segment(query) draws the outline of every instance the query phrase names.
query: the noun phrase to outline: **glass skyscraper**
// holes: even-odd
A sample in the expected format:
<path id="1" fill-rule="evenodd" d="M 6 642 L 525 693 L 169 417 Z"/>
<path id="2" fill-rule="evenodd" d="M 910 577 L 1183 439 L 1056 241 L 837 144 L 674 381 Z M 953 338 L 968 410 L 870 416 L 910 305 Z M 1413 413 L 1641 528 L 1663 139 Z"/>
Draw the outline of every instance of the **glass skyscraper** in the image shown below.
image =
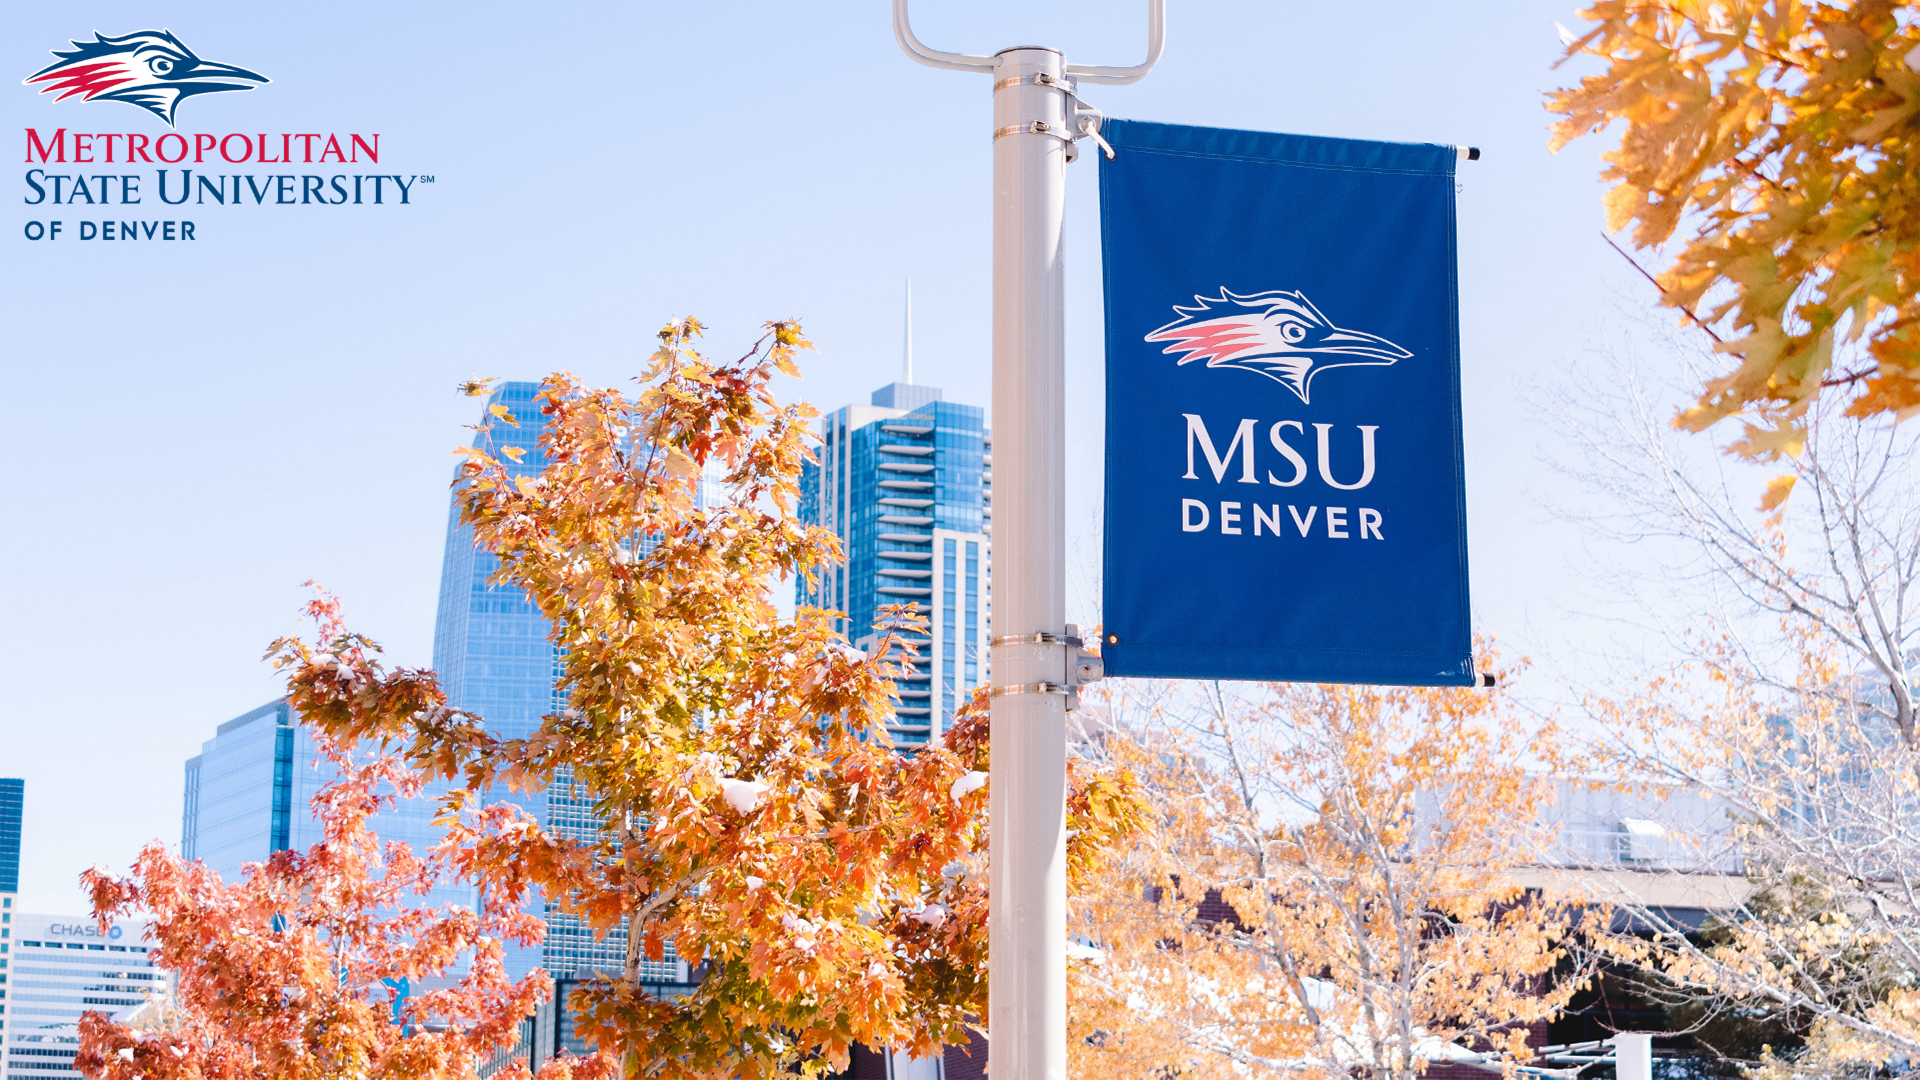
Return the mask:
<path id="1" fill-rule="evenodd" d="M 256 708 L 218 726 L 215 734 L 185 766 L 180 854 L 203 862 L 230 884 L 244 879 L 244 864 L 263 861 L 278 850 L 307 850 L 323 838 L 322 826 L 310 808 L 314 794 L 337 777 L 336 767 L 319 752 L 311 733 L 284 698 Z M 442 832 L 433 824 L 439 799 L 449 785 L 429 784 L 421 795 L 375 814 L 368 825 L 384 841 L 403 841 L 422 852 L 439 841 Z M 476 899 L 470 887 L 450 884 L 436 889 L 419 901 L 424 906 L 455 904 L 473 907 Z M 534 961 L 531 956 L 520 958 L 522 970 L 529 969 Z"/>
<path id="2" fill-rule="evenodd" d="M 492 733 L 512 739 L 530 734 L 551 707 L 553 656 L 546 622 L 520 590 L 493 586 L 488 580 L 498 568 L 497 558 L 476 548 L 473 530 L 460 522 L 457 492 L 450 504 L 434 639 L 434 667 L 450 705 L 483 717 Z M 538 383 L 505 382 L 492 392 L 480 417 L 484 429 L 476 434 L 474 446 L 488 450 L 514 477 L 536 476 L 546 464 L 537 441 L 546 421 L 535 398 Z M 507 970 L 516 977 L 541 963 L 539 951 L 507 944 Z M 544 797 L 504 793 L 498 797 L 516 804 L 544 826 L 547 820 Z M 510 425 L 489 413 L 493 405 L 503 406 L 519 426 Z M 511 447 L 525 452 L 517 464 L 503 450 Z"/>
<path id="3" fill-rule="evenodd" d="M 499 569 L 496 557 L 475 547 L 473 529 L 461 523 L 457 493 L 450 506 L 434 641 L 434 667 L 451 705 L 483 716 L 492 732 L 509 738 L 529 735 L 552 707 L 554 661 L 547 622 L 519 589 L 492 586 L 488 579 Z M 477 433 L 474 446 L 489 450 L 513 477 L 536 477 L 547 464 L 537 442 L 546 422 L 535 399 L 538 383 L 506 382 L 493 392 L 486 405 L 504 407 L 518 424 L 515 428 L 483 411 L 483 424 L 491 429 Z M 525 454 L 517 464 L 502 451 L 516 447 Z"/>
<path id="4" fill-rule="evenodd" d="M 809 524 L 826 526 L 841 539 L 846 557 L 840 564 L 817 569 L 814 583 L 798 582 L 797 603 L 844 612 L 836 627 L 859 647 L 870 648 L 877 638 L 874 623 L 884 606 L 913 602 L 928 620 L 925 634 L 907 635 L 921 646 L 911 675 L 900 681 L 896 722 L 888 728 L 897 745 L 918 746 L 946 729 L 958 704 L 987 679 L 991 499 L 990 440 L 981 407 L 943 401 L 940 389 L 898 381 L 874 392 L 868 405 L 849 404 L 820 419 L 818 460 L 807 465 L 801 480 L 800 517 Z"/>
<path id="5" fill-rule="evenodd" d="M 231 881 L 239 876 L 241 865 L 288 847 L 305 849 L 319 838 L 319 827 L 309 808 L 311 798 L 333 775 L 287 702 L 277 700 L 223 724 L 185 768 L 181 853 L 203 860 Z M 511 738 L 532 734 L 546 713 L 566 707 L 554 694 L 559 658 L 549 638 L 550 625 L 519 589 L 490 584 L 499 560 L 475 546 L 473 530 L 460 522 L 457 496 L 450 509 L 436 620 L 433 662 L 450 705 L 481 716 L 495 734 Z M 507 969 L 515 978 L 539 965 L 559 979 L 624 969 L 626 944 L 623 927 L 599 941 L 579 920 L 545 906 L 546 940 L 537 950 L 507 945 Z M 535 476 L 546 466 L 537 441 L 546 422 L 536 399 L 537 382 L 505 382 L 486 400 L 475 445 L 490 450 L 515 477 Z M 497 791 L 492 798 L 514 802 L 544 827 L 573 840 L 597 839 L 600 823 L 589 796 L 562 776 L 546 792 L 528 796 Z M 432 821 L 445 784 L 434 784 L 420 797 L 376 816 L 371 825 L 383 840 L 404 840 L 423 850 L 440 840 Z M 662 961 L 643 963 L 642 976 L 665 991 L 688 980 L 688 972 L 669 947 Z M 474 904 L 471 888 L 436 890 L 425 902 Z M 495 404 L 506 409 L 519 426 L 504 423 L 490 414 Z M 500 451 L 508 446 L 525 452 L 517 464 Z M 701 489 L 700 502 L 708 505 L 714 497 L 711 482 Z"/>
<path id="6" fill-rule="evenodd" d="M 333 777 L 330 767 L 324 773 L 315 766 L 320 758 L 305 728 L 298 724 L 289 704 L 283 699 L 265 704 L 218 726 L 214 738 L 203 743 L 202 752 L 185 763 L 181 857 L 201 860 L 228 882 L 240 881 L 244 863 L 261 861 L 280 850 L 308 848 L 320 839 L 320 827 L 307 808 L 314 793 Z"/>
<path id="7" fill-rule="evenodd" d="M 16 778 L 0 779 L 0 1064 L 4 1063 L 8 981 L 13 973 L 8 970 L 12 960 L 15 907 L 15 895 L 18 891 L 21 828 L 24 802 L 24 780 Z"/>
<path id="8" fill-rule="evenodd" d="M 24 795 L 24 780 L 16 778 L 0 778 L 0 894 L 13 894 L 18 892 L 19 866 Z"/>
<path id="9" fill-rule="evenodd" d="M 434 664 L 451 705 L 482 716 L 493 731 L 508 738 L 529 735 L 540 725 L 543 715 L 567 707 L 554 692 L 560 659 L 550 639 L 550 624 L 519 589 L 490 584 L 499 560 L 475 546 L 472 528 L 460 523 L 457 495 L 450 510 L 435 637 Z M 537 441 L 545 423 L 537 398 L 539 383 L 507 381 L 494 390 L 481 417 L 492 428 L 477 435 L 475 446 L 489 449 L 513 476 L 537 476 L 546 464 Z M 571 978 L 597 971 L 624 971 L 627 935 L 621 927 L 600 940 L 577 918 L 546 905 L 547 930 L 537 963 L 556 978 Z M 576 788 L 564 771 L 542 796 L 509 797 L 555 835 L 574 840 L 597 840 L 601 824 L 588 794 Z M 642 962 L 642 978 L 663 983 L 685 983 L 689 974 L 669 945 L 661 962 Z M 503 406 L 519 424 L 516 428 L 491 418 L 490 407 Z M 525 452 L 519 463 L 510 462 L 500 451 L 509 445 Z M 531 968 L 533 957 L 516 966 L 509 957 L 513 973 Z M 702 503 L 711 497 L 703 487 Z"/>

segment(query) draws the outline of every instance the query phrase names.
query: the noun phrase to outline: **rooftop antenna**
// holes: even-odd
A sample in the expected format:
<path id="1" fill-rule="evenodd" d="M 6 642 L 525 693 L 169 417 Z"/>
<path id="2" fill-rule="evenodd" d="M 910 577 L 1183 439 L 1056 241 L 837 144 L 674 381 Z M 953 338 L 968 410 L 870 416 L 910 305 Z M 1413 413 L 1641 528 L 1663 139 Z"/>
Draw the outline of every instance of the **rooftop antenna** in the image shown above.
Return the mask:
<path id="1" fill-rule="evenodd" d="M 904 332 L 903 349 L 903 383 L 913 385 L 912 313 L 911 306 L 911 280 L 909 276 L 906 280 L 905 293 Z"/>

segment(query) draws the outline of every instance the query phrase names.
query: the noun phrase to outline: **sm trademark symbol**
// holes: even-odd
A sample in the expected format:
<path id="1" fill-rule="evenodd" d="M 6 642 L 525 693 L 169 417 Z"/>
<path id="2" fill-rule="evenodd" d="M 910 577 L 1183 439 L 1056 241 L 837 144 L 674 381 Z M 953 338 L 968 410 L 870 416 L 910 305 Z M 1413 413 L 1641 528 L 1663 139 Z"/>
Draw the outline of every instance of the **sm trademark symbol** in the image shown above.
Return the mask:
<path id="1" fill-rule="evenodd" d="M 430 184 L 435 182 L 435 177 L 431 175 L 422 175 L 417 177 L 417 182 Z"/>

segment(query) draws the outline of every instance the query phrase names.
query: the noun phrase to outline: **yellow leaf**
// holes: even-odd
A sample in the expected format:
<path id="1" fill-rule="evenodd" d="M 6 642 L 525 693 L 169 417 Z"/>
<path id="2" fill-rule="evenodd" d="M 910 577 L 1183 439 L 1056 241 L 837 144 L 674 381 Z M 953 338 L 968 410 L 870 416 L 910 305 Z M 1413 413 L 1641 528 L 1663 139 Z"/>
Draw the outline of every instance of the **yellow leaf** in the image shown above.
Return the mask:
<path id="1" fill-rule="evenodd" d="M 1770 478 L 1766 485 L 1766 491 L 1759 508 L 1764 511 L 1772 511 L 1781 506 L 1788 498 L 1797 479 L 1795 474 L 1787 473 Z"/>
<path id="2" fill-rule="evenodd" d="M 699 470 L 697 465 L 691 457 L 677 448 L 669 448 L 665 462 L 666 468 L 670 475 L 683 479 L 695 476 Z"/>
<path id="3" fill-rule="evenodd" d="M 1618 232 L 1626 226 L 1639 211 L 1644 200 L 1642 191 L 1629 184 L 1622 183 L 1607 192 L 1603 198 L 1608 232 Z"/>
<path id="4" fill-rule="evenodd" d="M 1908 5 L 1888 0 L 1848 3 L 1599 0 L 1580 14 L 1595 27 L 1568 49 L 1598 67 L 1548 95 L 1555 148 L 1591 134 L 1619 141 L 1602 155 L 1606 230 L 1628 231 L 1635 247 L 1668 263 L 1653 274 L 1662 305 L 1684 309 L 1731 361 L 1703 379 L 1683 426 L 1696 432 L 1739 413 L 1800 418 L 1824 394 L 1840 392 L 1856 419 L 1914 411 L 1920 399 L 1880 393 L 1880 383 L 1861 383 L 1873 371 L 1920 369 L 1920 230 L 1913 227 L 1912 169 L 1879 164 L 1908 161 L 1920 107 L 1920 50 Z M 1729 447 L 1739 456 L 1777 458 L 1795 437 L 1778 428 Z M 1848 356 L 1834 357 L 1831 337 L 1844 320 Z"/>
<path id="5" fill-rule="evenodd" d="M 1805 431 L 1791 420 L 1777 419 L 1769 429 L 1750 424 L 1745 425 L 1744 436 L 1728 446 L 1731 451 L 1750 460 L 1763 461 L 1777 460 L 1782 456 L 1797 458 L 1804 447 Z"/>

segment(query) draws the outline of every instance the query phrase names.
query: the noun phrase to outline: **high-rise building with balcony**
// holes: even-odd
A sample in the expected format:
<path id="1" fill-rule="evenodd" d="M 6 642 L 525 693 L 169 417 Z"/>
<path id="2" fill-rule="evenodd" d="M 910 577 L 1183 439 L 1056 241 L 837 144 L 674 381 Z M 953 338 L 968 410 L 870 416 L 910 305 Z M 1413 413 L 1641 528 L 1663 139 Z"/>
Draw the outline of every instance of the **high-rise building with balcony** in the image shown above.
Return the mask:
<path id="1" fill-rule="evenodd" d="M 835 627 L 861 648 L 871 647 L 877 635 L 874 626 L 889 605 L 912 603 L 927 621 L 924 634 L 907 635 L 920 645 L 911 676 L 901 680 L 892 737 L 899 746 L 921 745 L 947 728 L 958 704 L 987 678 L 991 499 L 990 440 L 981 407 L 943 401 L 941 390 L 902 381 L 875 390 L 868 405 L 850 404 L 824 416 L 819 423 L 820 447 L 802 475 L 799 513 L 804 522 L 827 527 L 841 540 L 846 558 L 836 565 L 817 568 L 814 582 L 799 581 L 797 603 L 843 612 Z"/>

